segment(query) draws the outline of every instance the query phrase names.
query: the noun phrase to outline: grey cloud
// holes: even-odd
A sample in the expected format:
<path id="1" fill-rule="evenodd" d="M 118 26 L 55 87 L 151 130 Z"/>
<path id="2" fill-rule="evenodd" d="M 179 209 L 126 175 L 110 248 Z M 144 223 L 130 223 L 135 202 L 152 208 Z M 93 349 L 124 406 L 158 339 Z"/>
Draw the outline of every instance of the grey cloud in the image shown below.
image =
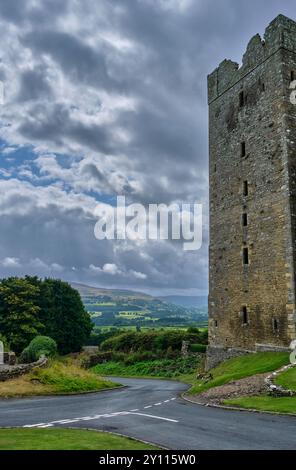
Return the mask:
<path id="1" fill-rule="evenodd" d="M 46 71 L 43 67 L 39 67 L 33 70 L 28 70 L 22 73 L 20 80 L 20 86 L 19 93 L 16 99 L 21 102 L 24 101 L 37 100 L 43 98 L 50 98 L 52 95 L 52 91 L 50 86 L 46 80 Z"/>
<path id="2" fill-rule="evenodd" d="M 43 30 L 26 34 L 22 38 L 22 42 L 26 47 L 30 47 L 34 53 L 49 54 L 60 66 L 66 75 L 70 76 L 71 80 L 77 83 L 90 84 L 96 87 L 103 87 L 108 89 L 115 85 L 115 81 L 109 74 L 107 69 L 105 57 L 103 52 L 94 49 L 75 36 L 68 33 L 48 30 Z"/>
<path id="3" fill-rule="evenodd" d="M 19 128 L 19 132 L 28 139 L 48 142 L 52 141 L 58 145 L 62 145 L 66 138 L 77 142 L 86 148 L 90 148 L 97 152 L 110 153 L 112 144 L 111 140 L 108 136 L 109 131 L 106 127 L 91 125 L 88 126 L 71 118 L 70 110 L 62 104 L 57 103 L 52 106 L 48 105 L 45 107 L 39 104 L 31 106 L 30 113 L 30 117 L 20 124 Z"/>
<path id="4" fill-rule="evenodd" d="M 260 32 L 279 12 L 295 18 L 295 2 L 272 0 L 266 4 L 266 0 L 223 0 L 195 0 L 184 10 L 163 7 L 165 2 L 142 0 L 127 2 L 117 0 L 96 2 L 92 0 L 46 0 L 36 3 L 13 0 L 1 0 L 0 17 L 3 27 L 12 21 L 19 29 L 3 28 L 1 73 L 11 82 L 20 74 L 20 87 L 16 92 L 9 124 L 9 106 L 2 110 L 5 114 L 5 131 L 11 145 L 31 144 L 35 150 L 50 153 L 57 147 L 69 162 L 65 167 L 74 172 L 74 163 L 81 157 L 81 171 L 69 182 L 62 175 L 57 183 L 74 191 L 86 191 L 86 182 L 94 181 L 89 190 L 95 190 L 95 184 L 108 195 L 115 196 L 116 182 L 130 202 L 157 203 L 174 201 L 201 202 L 205 203 L 205 223 L 207 215 L 207 112 L 206 77 L 225 57 L 240 61 L 250 36 Z M 198 253 L 185 253 L 179 243 L 148 243 L 142 247 L 131 244 L 125 247 L 113 242 L 99 243 L 93 237 L 93 222 L 78 208 L 70 211 L 49 198 L 49 203 L 44 207 L 36 208 L 26 215 L 13 214 L 1 216 L 0 258 L 18 258 L 23 269 L 33 269 L 30 260 L 38 258 L 48 266 L 56 263 L 64 267 L 61 276 L 110 286 L 110 274 L 89 272 L 89 265 L 102 266 L 106 263 L 116 264 L 121 272 L 134 271 L 147 274 L 146 279 L 129 279 L 130 287 L 140 286 L 145 289 L 194 288 L 205 290 L 207 283 L 207 252 L 208 234 L 205 226 L 203 247 Z M 28 196 L 21 194 L 5 204 L 24 210 L 31 202 Z M 63 77 L 66 86 L 64 101 L 49 79 L 57 75 Z M 117 274 L 112 281 L 118 286 L 126 286 L 127 279 Z M 120 99 L 132 99 L 136 105 L 126 108 L 120 107 Z M 130 48 L 116 44 L 117 38 L 130 41 Z M 103 37 L 108 35 L 115 40 L 115 47 Z M 90 88 L 94 94 L 88 100 L 83 98 L 88 95 Z M 99 99 L 105 100 L 105 110 Z M 33 63 L 27 64 L 28 56 Z"/>

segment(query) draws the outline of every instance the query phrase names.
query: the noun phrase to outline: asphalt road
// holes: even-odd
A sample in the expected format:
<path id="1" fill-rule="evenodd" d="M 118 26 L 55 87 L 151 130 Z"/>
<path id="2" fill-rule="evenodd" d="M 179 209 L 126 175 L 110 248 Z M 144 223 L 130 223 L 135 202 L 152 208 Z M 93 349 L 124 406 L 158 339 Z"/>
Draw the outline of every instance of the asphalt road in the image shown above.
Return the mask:
<path id="1" fill-rule="evenodd" d="M 0 400 L 0 427 L 65 427 L 90 428 L 116 432 L 151 442 L 173 450 L 230 449 L 296 449 L 296 418 L 264 414 L 224 410 L 196 405 L 183 400 L 179 395 L 188 387 L 178 382 L 161 380 L 129 379 L 114 379 L 128 387 L 117 390 L 83 395 L 21 399 Z"/>

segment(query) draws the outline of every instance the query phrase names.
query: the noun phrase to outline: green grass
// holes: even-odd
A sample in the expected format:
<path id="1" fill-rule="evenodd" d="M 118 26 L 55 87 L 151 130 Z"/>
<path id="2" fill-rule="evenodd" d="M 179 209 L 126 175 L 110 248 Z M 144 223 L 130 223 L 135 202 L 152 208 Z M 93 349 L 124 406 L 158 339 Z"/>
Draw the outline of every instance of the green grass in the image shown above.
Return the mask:
<path id="1" fill-rule="evenodd" d="M 118 385 L 102 378 L 90 371 L 83 369 L 72 360 L 68 359 L 63 361 L 56 360 L 50 362 L 46 368 L 41 368 L 35 369 L 29 373 L 14 379 L 3 382 L 0 382 L 0 397 L 8 398 L 12 397 L 40 395 L 48 395 L 74 393 L 78 393 L 92 391 L 99 391 L 103 389 L 113 388 Z"/>
<path id="2" fill-rule="evenodd" d="M 234 358 L 224 362 L 210 371 L 213 377 L 208 383 L 201 380 L 194 381 L 193 385 L 189 392 L 191 394 L 198 394 L 211 388 L 225 384 L 233 380 L 237 380 L 246 377 L 275 370 L 278 369 L 284 365 L 289 363 L 289 357 L 288 353 L 263 352 L 265 353 L 250 354 L 243 356 Z"/>
<path id="3" fill-rule="evenodd" d="M 153 377 L 172 378 L 179 377 L 182 375 L 188 375 L 194 371 L 196 371 L 199 364 L 199 359 L 197 358 L 190 357 L 185 359 L 181 358 L 173 359 L 169 359 L 149 360 L 136 362 L 135 364 L 128 365 L 122 362 L 118 362 L 112 361 L 101 364 L 99 364 L 92 368 L 93 371 L 101 375 L 135 377 Z"/>
<path id="4" fill-rule="evenodd" d="M 276 380 L 275 378 L 275 383 L 282 386 L 283 388 L 292 390 L 296 391 L 296 367 L 292 367 L 294 368 L 289 369 L 286 371 L 277 376 Z"/>
<path id="5" fill-rule="evenodd" d="M 284 413 L 296 413 L 296 397 L 284 397 L 276 398 L 271 396 L 263 395 L 262 396 L 250 397 L 245 397 L 233 399 L 224 400 L 223 404 L 230 406 L 232 406 L 249 409 L 255 409 L 261 411 L 266 411 Z"/>
<path id="6" fill-rule="evenodd" d="M 62 429 L 21 429 L 0 429 L 0 450 L 157 450 L 158 448 L 154 446 L 142 443 L 138 441 L 108 433 L 84 430 Z"/>
<path id="7" fill-rule="evenodd" d="M 32 377 L 38 380 L 41 384 L 53 386 L 57 393 L 70 393 L 99 390 L 105 388 L 113 388 L 115 385 L 108 381 L 103 379 L 90 371 L 85 370 L 70 362 L 62 363 L 58 361 L 53 361 L 50 366 L 50 367 L 42 369 L 36 369 L 32 373 Z"/>

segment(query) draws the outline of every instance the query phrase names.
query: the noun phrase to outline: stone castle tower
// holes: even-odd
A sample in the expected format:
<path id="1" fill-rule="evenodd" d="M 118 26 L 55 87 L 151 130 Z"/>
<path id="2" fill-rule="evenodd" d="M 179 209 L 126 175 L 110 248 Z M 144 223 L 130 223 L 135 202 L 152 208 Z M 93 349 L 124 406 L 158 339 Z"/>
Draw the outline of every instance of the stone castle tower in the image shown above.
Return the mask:
<path id="1" fill-rule="evenodd" d="M 296 268 L 296 100 L 291 99 L 291 94 L 296 85 L 296 23 L 280 14 L 266 29 L 263 40 L 258 34 L 249 41 L 241 66 L 229 60 L 223 61 L 208 78 L 210 161 L 210 251 L 208 368 L 229 357 L 250 351 L 271 350 L 287 350 L 291 342 L 296 336 L 295 274 Z"/>

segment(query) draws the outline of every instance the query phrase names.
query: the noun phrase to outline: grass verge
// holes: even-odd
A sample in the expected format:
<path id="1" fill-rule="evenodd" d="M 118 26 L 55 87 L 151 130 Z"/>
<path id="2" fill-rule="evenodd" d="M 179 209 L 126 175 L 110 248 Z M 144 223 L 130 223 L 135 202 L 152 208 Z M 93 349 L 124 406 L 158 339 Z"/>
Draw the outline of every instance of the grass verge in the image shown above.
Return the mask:
<path id="1" fill-rule="evenodd" d="M 48 367 L 35 369 L 29 373 L 14 379 L 3 382 L 0 382 L 0 397 L 5 398 L 44 395 L 78 393 L 94 391 L 99 391 L 103 389 L 113 388 L 118 385 L 100 377 L 92 372 L 81 368 L 78 364 L 70 360 L 64 361 L 55 360 L 49 362 Z"/>
<path id="2" fill-rule="evenodd" d="M 212 379 L 206 382 L 203 380 L 194 380 L 190 389 L 189 394 L 199 394 L 211 388 L 225 384 L 233 380 L 237 380 L 246 377 L 275 370 L 278 369 L 284 365 L 289 363 L 289 357 L 288 353 L 266 352 L 262 353 L 250 354 L 243 356 L 234 358 L 226 361 L 210 371 Z"/>
<path id="3" fill-rule="evenodd" d="M 96 365 L 92 368 L 93 372 L 102 375 L 113 376 L 140 377 L 178 378 L 184 374 L 189 374 L 197 369 L 201 359 L 192 356 L 187 358 L 167 359 L 152 360 L 140 361 L 133 364 L 126 364 L 123 362 L 110 361 L 105 363 Z"/>
<path id="4" fill-rule="evenodd" d="M 275 383 L 282 386 L 283 388 L 296 391 L 296 367 L 292 367 L 294 368 L 289 369 L 286 371 L 277 376 L 275 380 Z"/>
<path id="5" fill-rule="evenodd" d="M 284 413 L 296 413 L 296 397 L 284 397 L 276 398 L 271 396 L 265 395 L 254 397 L 244 397 L 233 399 L 224 400 L 223 403 L 224 405 L 238 407 L 240 408 L 253 409 L 260 411 L 266 411 Z"/>
<path id="6" fill-rule="evenodd" d="M 132 439 L 108 433 L 104 433 L 95 431 L 70 429 L 18 429 L 0 429 L 0 450 L 157 450 L 157 447 Z"/>

